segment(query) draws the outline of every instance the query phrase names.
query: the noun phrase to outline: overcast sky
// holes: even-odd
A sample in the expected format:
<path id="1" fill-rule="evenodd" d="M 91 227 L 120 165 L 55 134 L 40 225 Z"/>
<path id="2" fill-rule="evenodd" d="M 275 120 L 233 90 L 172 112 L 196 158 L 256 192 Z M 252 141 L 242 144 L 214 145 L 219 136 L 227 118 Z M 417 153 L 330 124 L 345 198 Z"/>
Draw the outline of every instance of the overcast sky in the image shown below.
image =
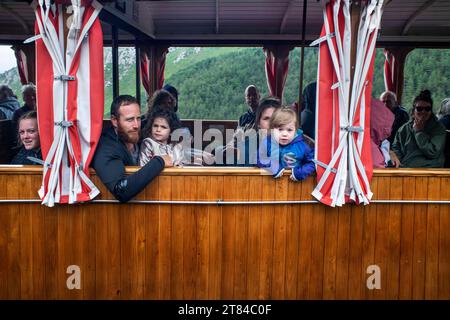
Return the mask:
<path id="1" fill-rule="evenodd" d="M 4 46 L 0 45 L 0 73 L 1 73 L 14 67 L 16 67 L 16 61 L 14 55 L 14 53 L 12 49 L 9 48 L 12 46 Z"/>

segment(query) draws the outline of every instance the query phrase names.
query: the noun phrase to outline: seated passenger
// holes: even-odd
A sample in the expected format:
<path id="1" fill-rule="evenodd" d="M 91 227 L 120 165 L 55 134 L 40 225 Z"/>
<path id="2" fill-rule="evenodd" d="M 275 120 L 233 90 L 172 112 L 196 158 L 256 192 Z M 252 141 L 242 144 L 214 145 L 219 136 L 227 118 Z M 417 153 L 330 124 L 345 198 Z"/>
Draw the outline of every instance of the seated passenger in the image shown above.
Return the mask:
<path id="1" fill-rule="evenodd" d="M 401 106 L 398 103 L 396 94 L 390 91 L 385 91 L 380 95 L 380 99 L 389 109 L 394 115 L 394 121 L 392 125 L 391 135 L 387 138 L 391 145 L 394 140 L 395 136 L 397 132 L 401 126 L 409 121 L 409 116 L 406 110 Z"/>
<path id="2" fill-rule="evenodd" d="M 255 125 L 253 131 L 247 130 L 241 139 L 237 138 L 236 146 L 237 150 L 237 165 L 254 166 L 257 164 L 257 156 L 259 147 L 259 143 L 265 139 L 270 128 L 270 120 L 275 110 L 281 107 L 281 101 L 276 97 L 266 97 L 261 100 L 255 112 Z"/>
<path id="3" fill-rule="evenodd" d="M 244 131 L 254 127 L 255 119 L 255 113 L 258 106 L 259 105 L 260 95 L 258 88 L 254 85 L 249 85 L 245 90 L 245 98 L 247 105 L 248 103 L 249 108 L 246 113 L 240 116 L 238 125 L 238 129 L 240 129 Z"/>
<path id="4" fill-rule="evenodd" d="M 175 144 L 171 143 L 170 138 L 173 131 L 181 127 L 181 124 L 176 116 L 174 112 L 160 110 L 152 113 L 143 131 L 143 136 L 146 137 L 141 143 L 139 160 L 140 160 L 140 165 L 143 166 L 156 156 L 169 155 L 173 160 L 173 164 L 177 166 L 181 165 L 183 161 L 182 143 Z"/>
<path id="5" fill-rule="evenodd" d="M 173 160 L 173 165 L 177 166 L 188 165 L 195 165 L 212 164 L 214 161 L 212 155 L 203 151 L 190 148 L 191 138 L 190 131 L 185 128 L 180 128 L 181 124 L 174 112 L 169 111 L 159 110 L 151 114 L 143 133 L 146 138 L 142 141 L 140 155 L 140 166 L 144 165 L 156 156 L 169 155 Z M 175 137 L 173 135 L 183 138 L 183 141 L 176 143 L 170 140 Z"/>
<path id="6" fill-rule="evenodd" d="M 270 121 L 270 127 L 271 131 L 269 136 L 265 140 L 259 150 L 258 166 L 266 169 L 276 178 L 280 178 L 286 168 L 292 168 L 290 179 L 296 181 L 303 180 L 315 171 L 315 166 L 313 161 L 314 157 L 314 150 L 308 145 L 304 141 L 302 137 L 302 130 L 298 129 L 297 113 L 288 107 L 282 107 L 274 112 Z"/>
<path id="7" fill-rule="evenodd" d="M 153 96 L 147 100 L 147 104 L 148 108 L 147 111 L 142 119 L 141 125 L 143 129 L 146 127 L 148 119 L 151 118 L 151 114 L 163 110 L 168 111 L 175 112 L 176 100 L 171 93 L 163 89 L 154 92 Z M 179 122 L 179 117 L 175 114 Z"/>
<path id="8" fill-rule="evenodd" d="M 22 87 L 22 96 L 24 103 L 22 107 L 18 109 L 14 112 L 12 120 L 16 124 L 18 123 L 18 119 L 24 114 L 30 111 L 36 110 L 36 88 L 34 84 L 27 84 Z"/>
<path id="9" fill-rule="evenodd" d="M 312 82 L 306 86 L 303 92 L 303 105 L 304 107 L 301 113 L 301 124 L 300 126 L 304 134 L 305 134 L 309 137 L 314 140 L 315 138 L 315 125 L 316 103 L 316 98 L 317 82 Z"/>
<path id="10" fill-rule="evenodd" d="M 169 84 L 165 84 L 163 87 L 163 90 L 165 90 L 171 94 L 174 98 L 175 99 L 174 112 L 177 112 L 178 110 L 178 92 L 176 88 Z"/>
<path id="11" fill-rule="evenodd" d="M 440 121 L 448 131 L 449 129 L 450 131 L 450 98 L 447 98 L 442 101 L 440 110 L 438 114 L 439 123 Z"/>
<path id="12" fill-rule="evenodd" d="M 148 114 L 159 110 L 163 110 L 175 112 L 176 100 L 174 96 L 169 92 L 163 89 L 154 92 L 153 96 L 148 100 Z"/>
<path id="13" fill-rule="evenodd" d="M 32 165 L 38 164 L 27 157 L 37 158 L 36 159 L 42 160 L 42 155 L 40 145 L 40 140 L 37 121 L 37 115 L 36 111 L 31 111 L 24 114 L 19 118 L 18 127 L 19 143 L 22 145 L 18 153 L 11 162 L 11 164 Z"/>
<path id="14" fill-rule="evenodd" d="M 441 124 L 443 124 L 446 129 L 446 141 L 444 155 L 445 153 L 445 162 L 444 167 L 446 168 L 450 168 L 450 98 L 447 98 L 442 101 L 441 106 L 438 117 Z"/>
<path id="15" fill-rule="evenodd" d="M 400 166 L 410 168 L 436 168 L 443 167 L 445 159 L 444 154 L 445 137 L 446 135 L 445 128 L 438 121 L 432 110 L 433 103 L 430 91 L 424 89 L 414 100 L 412 114 L 412 119 L 401 127 L 397 133 L 392 147 L 393 153 L 391 153 L 392 161 L 396 167 Z"/>
<path id="16" fill-rule="evenodd" d="M 12 120 L 14 112 L 18 109 L 20 108 L 20 104 L 13 92 L 11 88 L 6 85 L 0 85 L 0 118 L 10 120 Z"/>
<path id="17" fill-rule="evenodd" d="M 127 202 L 146 187 L 164 168 L 172 166 L 172 160 L 170 156 L 156 156 L 144 166 L 134 173 L 130 175 L 126 175 L 125 170 L 125 166 L 135 166 L 139 164 L 139 143 L 141 127 L 141 117 L 140 108 L 136 98 L 128 95 L 122 95 L 115 98 L 111 105 L 111 122 L 112 126 L 103 132 L 93 159 L 92 165 L 100 179 L 114 196 L 117 199 L 122 202 Z"/>
<path id="18" fill-rule="evenodd" d="M 370 127 L 371 143 L 373 166 L 375 168 L 385 168 L 390 160 L 389 152 L 390 146 L 390 142 L 386 139 L 390 136 L 392 128 L 392 124 L 394 121 L 394 114 L 389 110 L 387 106 L 377 99 L 372 98 L 371 105 L 371 114 L 370 119 L 371 123 Z"/>

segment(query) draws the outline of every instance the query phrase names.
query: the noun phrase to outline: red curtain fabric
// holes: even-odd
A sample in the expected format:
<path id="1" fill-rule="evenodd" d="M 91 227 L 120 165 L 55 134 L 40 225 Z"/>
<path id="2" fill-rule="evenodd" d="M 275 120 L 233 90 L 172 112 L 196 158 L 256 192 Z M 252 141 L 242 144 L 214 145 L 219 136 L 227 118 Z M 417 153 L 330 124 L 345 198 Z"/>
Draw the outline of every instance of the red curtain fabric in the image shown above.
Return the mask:
<path id="1" fill-rule="evenodd" d="M 315 157 L 318 183 L 312 195 L 321 202 L 330 206 L 341 206 L 348 202 L 369 204 L 373 194 L 370 188 L 370 183 L 373 171 L 370 134 L 370 112 L 373 69 L 377 31 L 381 20 L 382 5 L 375 0 L 371 0 L 363 6 L 360 21 L 356 21 L 354 30 L 358 30 L 356 41 L 352 43 L 351 36 L 352 17 L 349 3 L 337 0 L 332 0 L 325 5 L 324 24 L 320 38 L 318 76 L 316 130 L 316 142 Z M 353 51 L 355 54 L 355 66 L 353 72 L 350 63 Z M 356 46 L 356 50 L 352 51 L 352 46 Z"/>
<path id="2" fill-rule="evenodd" d="M 398 72 L 397 63 L 395 57 L 389 50 L 385 49 L 384 52 L 385 59 L 384 68 L 384 77 L 385 89 L 386 91 L 390 91 L 395 93 L 397 86 L 397 78 Z"/>
<path id="3" fill-rule="evenodd" d="M 156 86 L 154 88 L 155 90 L 159 90 L 163 88 L 164 82 L 164 74 L 165 68 L 166 56 L 168 52 L 168 47 L 166 46 L 160 47 L 162 46 L 159 46 L 154 48 L 153 64 L 154 68 L 155 76 L 156 77 L 155 82 Z"/>
<path id="4" fill-rule="evenodd" d="M 384 71 L 385 89 L 391 91 L 395 93 L 397 97 L 397 101 L 400 105 L 402 99 L 404 76 L 404 66 L 406 59 L 407 55 L 414 49 L 410 47 L 389 47 L 384 49 L 385 60 Z"/>
<path id="5" fill-rule="evenodd" d="M 141 49 L 140 54 L 140 67 L 141 81 L 144 88 L 147 93 L 147 95 L 150 95 L 150 76 L 149 72 L 150 68 L 150 61 L 147 52 Z"/>
<path id="6" fill-rule="evenodd" d="M 285 84 L 288 73 L 289 61 L 289 54 L 293 47 L 291 46 L 267 46 L 263 48 L 266 58 L 265 64 L 265 68 L 267 83 L 270 95 L 275 96 L 282 99 Z"/>
<path id="7" fill-rule="evenodd" d="M 88 201 L 98 195 L 99 191 L 89 178 L 89 166 L 95 151 L 101 132 L 104 107 L 103 33 L 98 15 L 102 7 L 96 0 L 90 5 L 82 8 L 77 1 L 72 1 L 72 22 L 66 35 L 59 23 L 64 22 L 63 7 L 59 5 L 45 6 L 35 3 L 36 25 L 35 29 L 38 36 L 36 42 L 37 90 L 37 108 L 42 152 L 44 163 L 42 185 L 39 193 L 43 204 L 51 207 L 56 203 L 72 203 Z"/>
<path id="8" fill-rule="evenodd" d="M 33 43 L 29 45 L 16 45 L 11 47 L 14 52 L 16 58 L 20 80 L 23 85 L 30 83 L 35 83 L 35 48 Z"/>

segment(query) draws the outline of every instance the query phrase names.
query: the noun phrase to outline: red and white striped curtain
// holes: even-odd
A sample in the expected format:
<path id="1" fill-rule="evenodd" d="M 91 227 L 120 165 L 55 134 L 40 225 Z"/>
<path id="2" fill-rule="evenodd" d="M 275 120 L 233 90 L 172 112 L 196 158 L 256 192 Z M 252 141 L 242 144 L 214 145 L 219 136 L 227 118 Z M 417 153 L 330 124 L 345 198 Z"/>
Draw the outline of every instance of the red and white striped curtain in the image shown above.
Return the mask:
<path id="1" fill-rule="evenodd" d="M 24 85 L 30 83 L 35 83 L 35 51 L 34 44 L 30 45 L 15 45 L 11 47 L 14 52 L 16 59 L 19 74 L 20 82 Z"/>
<path id="2" fill-rule="evenodd" d="M 98 15 L 102 7 L 97 1 L 70 0 L 71 7 L 62 6 L 70 1 L 61 1 L 39 0 L 34 6 L 36 21 L 35 25 L 37 84 L 37 109 L 44 166 L 42 186 L 39 192 L 43 204 L 51 207 L 56 203 L 72 203 L 88 201 L 98 195 L 99 191 L 89 178 L 89 166 L 101 133 L 104 103 L 103 36 Z M 66 24 L 69 29 L 65 38 L 63 9 L 71 15 Z"/>
<path id="3" fill-rule="evenodd" d="M 149 94 L 150 96 L 150 75 L 149 73 L 150 63 L 148 55 L 144 50 L 140 50 L 140 67 L 141 81 L 144 88 L 148 96 Z"/>
<path id="4" fill-rule="evenodd" d="M 155 90 L 159 90 L 163 88 L 165 77 L 164 79 L 165 68 L 166 56 L 168 52 L 168 47 L 164 46 L 162 47 L 156 47 L 154 53 L 155 51 L 153 58 L 153 65 L 155 69 L 155 74 L 156 78 L 155 81 L 156 85 Z"/>
<path id="5" fill-rule="evenodd" d="M 353 202 L 368 204 L 373 194 L 370 188 L 370 182 L 372 175 L 372 164 L 370 138 L 370 104 L 371 100 L 373 67 L 376 38 L 381 19 L 383 0 L 370 0 L 362 4 L 360 20 L 358 26 L 356 43 L 352 44 L 351 13 L 351 5 L 349 0 L 332 0 L 323 7 L 324 23 L 320 39 L 315 42 L 320 43 L 317 93 L 316 144 L 315 157 L 318 183 L 312 194 L 321 202 L 330 206 L 341 206 L 347 202 Z M 356 45 L 356 53 L 353 79 L 352 74 L 351 58 L 352 45 Z"/>
<path id="6" fill-rule="evenodd" d="M 25 85 L 25 84 L 29 83 L 29 76 L 28 69 L 27 58 L 25 54 L 22 50 L 18 49 L 15 49 L 14 51 L 17 63 L 18 71 L 21 84 Z"/>
<path id="7" fill-rule="evenodd" d="M 384 52 L 385 59 L 384 68 L 384 80 L 386 92 L 387 91 L 395 92 L 397 88 L 397 75 L 398 71 L 397 62 L 395 56 L 390 51 L 385 49 Z"/>
<path id="8" fill-rule="evenodd" d="M 286 80 L 288 74 L 289 64 L 289 54 L 293 47 L 289 46 L 267 46 L 263 48 L 263 50 L 266 57 L 265 68 L 267 83 L 270 95 L 278 97 L 280 99 L 282 99 Z"/>

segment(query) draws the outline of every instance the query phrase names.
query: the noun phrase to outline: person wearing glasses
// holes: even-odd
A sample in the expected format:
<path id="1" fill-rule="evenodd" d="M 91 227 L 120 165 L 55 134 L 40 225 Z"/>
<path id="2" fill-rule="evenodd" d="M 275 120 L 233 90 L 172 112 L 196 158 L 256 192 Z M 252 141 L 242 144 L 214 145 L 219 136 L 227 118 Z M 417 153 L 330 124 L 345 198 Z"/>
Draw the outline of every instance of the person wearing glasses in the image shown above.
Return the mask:
<path id="1" fill-rule="evenodd" d="M 444 150 L 446 133 L 444 127 L 437 119 L 432 109 L 433 105 L 433 101 L 429 90 L 423 90 L 414 100 L 412 111 L 412 119 L 401 127 L 398 131 L 392 145 L 391 159 L 395 167 L 422 168 L 436 168 L 443 167 L 445 161 Z"/>

